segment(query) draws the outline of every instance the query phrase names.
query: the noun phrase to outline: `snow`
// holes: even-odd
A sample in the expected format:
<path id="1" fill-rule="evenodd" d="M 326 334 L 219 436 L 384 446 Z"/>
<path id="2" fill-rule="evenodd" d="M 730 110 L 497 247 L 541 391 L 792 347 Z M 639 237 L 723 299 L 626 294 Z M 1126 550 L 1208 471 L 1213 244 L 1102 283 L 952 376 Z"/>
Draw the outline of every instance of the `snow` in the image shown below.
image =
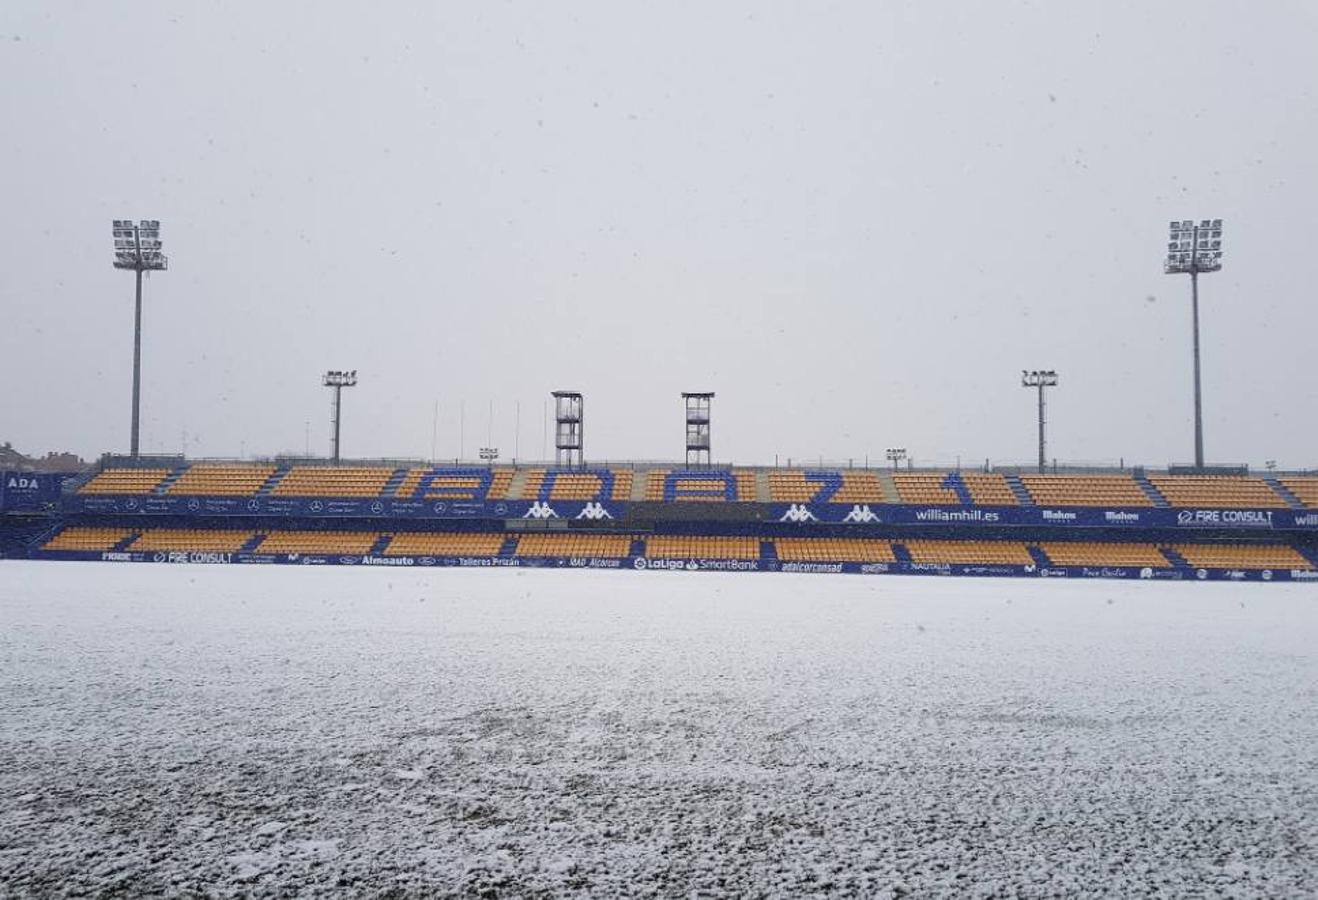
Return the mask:
<path id="1" fill-rule="evenodd" d="M 0 578 L 0 894 L 426 895 L 575 896 L 1146 894 L 1303 895 L 1318 881 L 1318 586 L 826 576 L 166 566 L 6 562 Z"/>

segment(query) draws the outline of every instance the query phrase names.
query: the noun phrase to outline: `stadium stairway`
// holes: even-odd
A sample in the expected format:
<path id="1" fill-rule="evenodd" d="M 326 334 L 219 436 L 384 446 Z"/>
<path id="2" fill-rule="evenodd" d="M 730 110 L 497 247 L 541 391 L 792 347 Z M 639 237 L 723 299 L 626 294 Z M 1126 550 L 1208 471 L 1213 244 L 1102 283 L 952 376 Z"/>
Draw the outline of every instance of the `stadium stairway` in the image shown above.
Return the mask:
<path id="1" fill-rule="evenodd" d="M 634 471 L 631 495 L 629 499 L 632 502 L 641 502 L 645 501 L 646 493 L 646 487 L 649 479 L 650 469 L 638 469 Z"/>
<path id="2" fill-rule="evenodd" d="M 112 552 L 124 552 L 142 535 L 140 530 L 130 534 L 116 543 L 110 548 Z"/>
<path id="3" fill-rule="evenodd" d="M 25 537 L 24 541 L 30 548 L 34 549 L 39 548 L 52 539 L 65 527 L 63 522 L 57 521 L 44 527 L 36 531 L 31 533 L 30 537 Z"/>
<path id="4" fill-rule="evenodd" d="M 185 464 L 171 471 L 168 476 L 153 489 L 152 493 L 158 495 L 166 495 L 173 486 L 190 468 L 190 464 Z"/>
<path id="5" fill-rule="evenodd" d="M 755 473 L 755 501 L 762 503 L 767 503 L 771 501 L 772 497 L 769 480 L 769 476 L 767 471 L 759 471 Z"/>
<path id="6" fill-rule="evenodd" d="M 1161 551 L 1175 569 L 1190 569 L 1194 568 L 1181 554 L 1172 548 L 1167 546 L 1159 546 Z"/>
<path id="7" fill-rule="evenodd" d="M 774 561 L 778 560 L 775 541 L 771 539 L 765 539 L 760 541 L 760 561 Z"/>
<path id="8" fill-rule="evenodd" d="M 1318 546 L 1310 547 L 1296 545 L 1295 548 L 1297 552 L 1317 568 L 1318 568 Z"/>
<path id="9" fill-rule="evenodd" d="M 906 563 L 913 563 L 914 559 L 905 544 L 898 542 L 892 542 L 892 549 L 895 561 Z"/>
<path id="10" fill-rule="evenodd" d="M 1034 500 L 1017 474 L 1007 472 L 1004 476 L 1008 486 L 1021 506 L 1035 506 Z"/>
<path id="11" fill-rule="evenodd" d="M 288 466 L 281 466 L 274 471 L 261 487 L 257 490 L 257 496 L 268 496 L 288 474 L 292 468 Z"/>
<path id="12" fill-rule="evenodd" d="M 530 475 L 530 469 L 524 468 L 516 469 L 507 489 L 506 497 L 510 500 L 520 500 L 524 499 L 525 487 Z"/>
<path id="13" fill-rule="evenodd" d="M 1026 547 L 1036 565 L 1042 568 L 1050 568 L 1053 564 L 1050 558 L 1042 547 L 1031 544 Z"/>
<path id="14" fill-rule="evenodd" d="M 252 535 L 239 549 L 238 553 L 255 553 L 257 548 L 266 537 L 266 533 L 260 532 Z"/>
<path id="15" fill-rule="evenodd" d="M 393 534 L 381 534 L 376 540 L 369 550 L 367 555 L 374 556 L 381 556 L 385 554 L 387 548 L 393 537 Z"/>
<path id="16" fill-rule="evenodd" d="M 513 534 L 505 538 L 499 550 L 498 555 L 501 558 L 510 558 L 514 556 L 518 543 L 518 537 Z"/>
<path id="17" fill-rule="evenodd" d="M 1147 478 L 1143 470 L 1137 469 L 1131 474 L 1134 480 L 1144 493 L 1157 508 L 1169 508 L 1170 504 L 1166 499 Z"/>
<path id="18" fill-rule="evenodd" d="M 1270 474 L 1265 474 L 1261 477 L 1275 492 L 1283 498 L 1291 509 L 1302 510 L 1306 509 L 1301 500 L 1274 475 Z"/>
<path id="19" fill-rule="evenodd" d="M 957 496 L 960 504 L 966 506 L 974 505 L 973 496 L 965 482 L 958 472 L 951 472 L 940 483 L 940 487 L 952 490 Z"/>
<path id="20" fill-rule="evenodd" d="M 885 470 L 880 470 L 878 474 L 879 481 L 883 496 L 883 502 L 889 504 L 901 504 L 902 501 L 894 480 L 891 474 Z"/>
<path id="21" fill-rule="evenodd" d="M 62 493 L 67 495 L 76 493 L 99 474 L 101 470 L 97 468 L 92 468 L 73 477 L 65 480 L 62 487 Z"/>
<path id="22" fill-rule="evenodd" d="M 406 477 L 409 470 L 406 468 L 396 468 L 381 490 L 381 496 L 386 497 L 393 497 L 398 488 L 401 486 Z"/>
<path id="23" fill-rule="evenodd" d="M 629 555 L 635 557 L 642 557 L 646 556 L 646 543 L 644 538 L 637 537 L 632 539 L 629 550 Z"/>

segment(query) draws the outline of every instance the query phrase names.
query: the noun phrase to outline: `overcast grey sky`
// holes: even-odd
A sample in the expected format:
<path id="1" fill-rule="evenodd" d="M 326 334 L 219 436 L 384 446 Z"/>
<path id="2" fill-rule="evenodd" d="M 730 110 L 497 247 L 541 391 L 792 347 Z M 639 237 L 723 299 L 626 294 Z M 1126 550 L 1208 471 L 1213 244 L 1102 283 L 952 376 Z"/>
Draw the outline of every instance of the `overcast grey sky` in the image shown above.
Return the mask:
<path id="1" fill-rule="evenodd" d="M 558 387 L 586 393 L 587 458 L 677 458 L 682 450 L 680 390 L 715 390 L 715 457 L 746 463 L 796 457 L 862 458 L 902 444 L 920 461 L 1027 461 L 1034 455 L 1034 395 L 1018 386 L 1021 368 L 1057 368 L 1062 380 L 1050 403 L 1050 455 L 1066 460 L 1188 461 L 1192 456 L 1189 282 L 1160 272 L 1168 218 L 1224 217 L 1228 240 L 1223 272 L 1203 278 L 1205 429 L 1209 460 L 1318 466 L 1313 240 L 1318 231 L 1318 5 L 1311 2 L 683 3 L 7 3 L 0 5 L 0 247 L 0 437 L 27 451 L 128 449 L 133 276 L 111 268 L 111 218 L 160 218 L 171 269 L 146 283 L 142 448 L 214 455 L 299 451 L 329 449 L 327 368 L 358 368 L 362 384 L 345 395 L 344 453 L 428 457 L 437 400 L 439 455 L 459 452 L 459 404 L 465 402 L 466 455 L 487 442 L 539 458 L 544 397 Z"/>

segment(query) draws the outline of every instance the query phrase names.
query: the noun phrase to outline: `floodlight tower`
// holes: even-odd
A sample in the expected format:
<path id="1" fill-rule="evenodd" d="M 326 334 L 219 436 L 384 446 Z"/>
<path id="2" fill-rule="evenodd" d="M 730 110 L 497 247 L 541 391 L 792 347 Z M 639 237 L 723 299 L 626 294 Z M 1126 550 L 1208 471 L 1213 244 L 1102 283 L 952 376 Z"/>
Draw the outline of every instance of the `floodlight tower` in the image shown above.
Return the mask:
<path id="1" fill-rule="evenodd" d="M 898 470 L 899 463 L 907 458 L 907 450 L 904 448 L 887 448 L 885 452 L 887 458 L 892 464 L 894 471 Z"/>
<path id="2" fill-rule="evenodd" d="M 333 436 L 332 459 L 336 464 L 340 461 L 341 403 L 341 390 L 345 387 L 352 387 L 357 385 L 357 371 L 329 370 L 323 377 L 323 385 L 334 389 L 333 412 Z"/>
<path id="3" fill-rule="evenodd" d="M 1057 373 L 1051 370 L 1022 370 L 1022 387 L 1037 387 L 1038 391 L 1038 469 L 1041 474 L 1046 470 L 1045 412 L 1045 388 L 1058 385 L 1059 381 Z"/>
<path id="4" fill-rule="evenodd" d="M 1200 364 L 1199 314 L 1197 281 L 1199 274 L 1219 271 L 1221 267 L 1223 223 L 1221 219 L 1204 219 L 1196 226 L 1191 220 L 1173 221 L 1169 223 L 1168 251 L 1164 269 L 1166 274 L 1190 274 L 1192 290 L 1195 445 L 1195 464 L 1198 469 L 1204 466 Z"/>
<path id="5" fill-rule="evenodd" d="M 584 429 L 583 396 L 580 392 L 554 391 L 556 423 L 555 441 L 557 465 L 570 468 L 584 466 Z"/>
<path id="6" fill-rule="evenodd" d="M 707 467 L 711 465 L 710 415 L 711 401 L 715 395 L 713 392 L 682 392 L 685 405 L 686 443 L 686 463 L 688 467 L 703 465 Z"/>
<path id="7" fill-rule="evenodd" d="M 135 224 L 130 219 L 113 220 L 113 234 L 115 253 L 114 268 L 134 271 L 136 276 L 131 429 L 130 440 L 130 455 L 135 459 L 139 454 L 141 325 L 142 313 L 142 272 L 167 270 L 167 258 L 163 255 L 160 237 L 160 224 L 158 220 L 142 220 Z"/>

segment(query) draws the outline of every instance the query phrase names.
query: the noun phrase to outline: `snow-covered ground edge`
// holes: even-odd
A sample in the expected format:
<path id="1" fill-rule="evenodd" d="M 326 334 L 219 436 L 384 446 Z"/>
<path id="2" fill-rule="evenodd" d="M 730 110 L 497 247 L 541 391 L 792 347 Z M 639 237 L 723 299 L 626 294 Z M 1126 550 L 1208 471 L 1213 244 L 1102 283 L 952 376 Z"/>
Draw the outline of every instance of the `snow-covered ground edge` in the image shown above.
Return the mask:
<path id="1" fill-rule="evenodd" d="M 1298 895 L 1315 880 L 1318 591 L 1314 586 L 792 576 L 701 575 L 651 579 L 606 572 L 317 569 L 2 562 L 0 570 L 0 808 L 0 870 L 15 893 L 368 892 L 636 895 L 776 893 L 1194 893 Z"/>

